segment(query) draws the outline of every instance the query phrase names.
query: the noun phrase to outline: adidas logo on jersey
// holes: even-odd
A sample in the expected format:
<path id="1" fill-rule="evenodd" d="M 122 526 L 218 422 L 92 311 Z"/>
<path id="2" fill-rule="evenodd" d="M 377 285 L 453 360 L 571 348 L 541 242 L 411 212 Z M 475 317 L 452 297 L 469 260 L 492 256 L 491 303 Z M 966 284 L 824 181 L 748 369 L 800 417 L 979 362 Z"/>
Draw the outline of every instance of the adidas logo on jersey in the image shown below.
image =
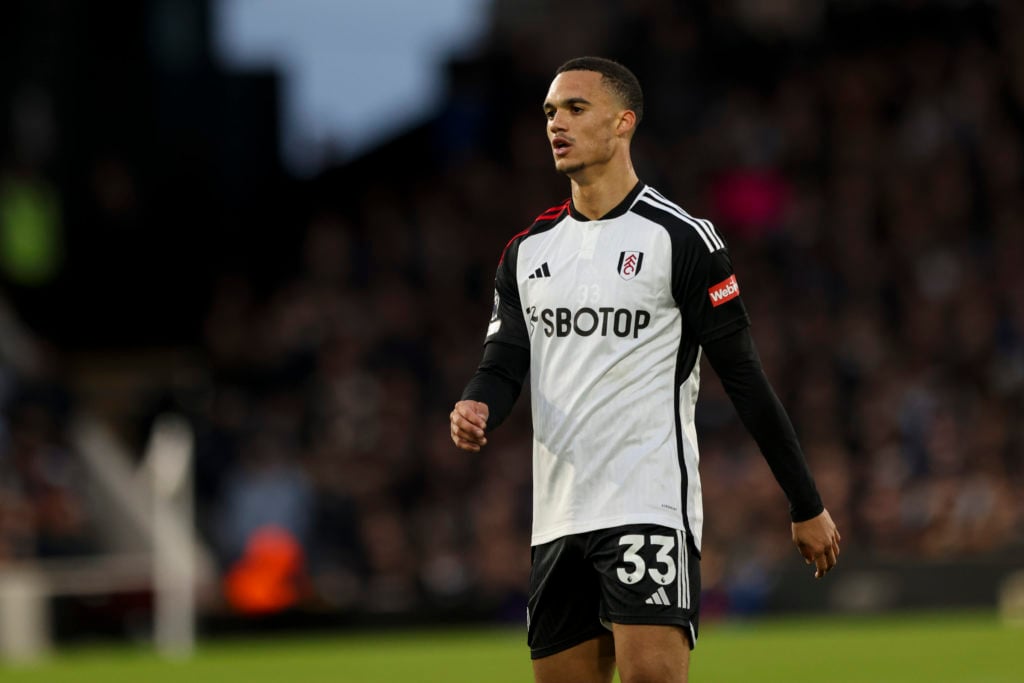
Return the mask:
<path id="1" fill-rule="evenodd" d="M 645 604 L 670 605 L 670 602 L 664 587 L 661 587 L 645 601 Z"/>
<path id="2" fill-rule="evenodd" d="M 528 276 L 528 279 L 537 279 L 552 276 L 548 266 L 547 262 L 544 262 L 541 266 L 536 269 L 534 273 Z"/>
<path id="3" fill-rule="evenodd" d="M 708 291 L 713 307 L 721 305 L 739 296 L 740 292 L 737 280 L 735 275 L 731 275 L 729 278 L 711 287 Z"/>

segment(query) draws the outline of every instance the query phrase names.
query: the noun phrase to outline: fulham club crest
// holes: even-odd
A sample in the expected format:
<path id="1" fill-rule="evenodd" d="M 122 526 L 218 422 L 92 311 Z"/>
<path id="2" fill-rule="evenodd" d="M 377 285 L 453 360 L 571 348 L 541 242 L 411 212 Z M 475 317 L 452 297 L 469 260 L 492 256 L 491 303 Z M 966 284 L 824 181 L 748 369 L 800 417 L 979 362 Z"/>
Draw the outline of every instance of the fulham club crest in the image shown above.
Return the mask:
<path id="1" fill-rule="evenodd" d="M 639 273 L 641 269 L 643 260 L 643 253 L 635 251 L 622 251 L 618 262 L 617 273 L 625 280 L 630 280 L 636 277 Z"/>

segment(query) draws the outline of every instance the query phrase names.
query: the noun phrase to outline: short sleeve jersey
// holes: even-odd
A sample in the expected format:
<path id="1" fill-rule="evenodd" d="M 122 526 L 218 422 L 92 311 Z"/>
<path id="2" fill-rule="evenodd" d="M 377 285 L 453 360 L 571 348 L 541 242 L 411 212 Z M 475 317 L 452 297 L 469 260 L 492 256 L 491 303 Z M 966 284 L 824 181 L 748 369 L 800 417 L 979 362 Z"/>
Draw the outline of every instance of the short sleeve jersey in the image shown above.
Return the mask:
<path id="1" fill-rule="evenodd" d="M 703 514 L 694 413 L 699 387 L 699 361 L 701 345 L 749 325 L 725 243 L 709 221 L 695 218 L 642 182 L 618 206 L 599 220 L 588 220 L 577 213 L 569 201 L 546 212 L 507 244 L 496 274 L 494 310 L 485 340 L 529 348 L 533 431 L 533 545 L 538 545 L 567 535 L 628 524 L 653 523 L 685 531 L 700 548 Z"/>

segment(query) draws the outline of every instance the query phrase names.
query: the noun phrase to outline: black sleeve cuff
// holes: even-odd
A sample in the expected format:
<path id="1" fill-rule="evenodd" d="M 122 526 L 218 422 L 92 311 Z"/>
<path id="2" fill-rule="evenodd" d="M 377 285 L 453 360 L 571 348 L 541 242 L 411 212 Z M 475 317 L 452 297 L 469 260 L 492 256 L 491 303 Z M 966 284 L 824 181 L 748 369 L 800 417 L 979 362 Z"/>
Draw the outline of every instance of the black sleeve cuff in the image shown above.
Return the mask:
<path id="1" fill-rule="evenodd" d="M 462 400 L 474 400 L 487 404 L 489 412 L 487 427 L 488 431 L 495 429 L 506 419 L 520 393 L 529 368 L 530 350 L 514 345 L 493 341 L 486 344 L 481 362 L 476 372 L 467 385 L 461 397 Z"/>

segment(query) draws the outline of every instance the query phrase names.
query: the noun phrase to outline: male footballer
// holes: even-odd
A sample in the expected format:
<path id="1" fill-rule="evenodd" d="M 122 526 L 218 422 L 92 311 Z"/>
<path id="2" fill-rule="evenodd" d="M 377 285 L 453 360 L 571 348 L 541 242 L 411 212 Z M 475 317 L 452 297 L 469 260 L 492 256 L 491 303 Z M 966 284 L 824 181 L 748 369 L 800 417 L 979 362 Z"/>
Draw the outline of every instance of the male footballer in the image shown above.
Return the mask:
<path id="1" fill-rule="evenodd" d="M 494 310 L 487 331 L 482 361 L 450 415 L 451 436 L 457 448 L 478 453 L 488 442 L 488 434 L 508 415 L 528 372 L 531 380 L 533 433 L 533 519 L 528 638 L 537 683 L 610 683 L 617 666 L 622 683 L 687 681 L 690 652 L 698 640 L 699 566 L 703 515 L 694 414 L 702 352 L 706 355 L 789 501 L 793 542 L 820 579 L 836 565 L 841 537 L 818 493 L 790 421 L 763 372 L 725 241 L 709 221 L 694 217 L 637 178 L 631 161 L 630 143 L 643 114 L 643 97 L 637 78 L 624 66 L 601 57 L 573 58 L 558 69 L 543 104 L 554 167 L 571 180 L 571 199 L 547 210 L 506 245 L 496 272 Z"/>

